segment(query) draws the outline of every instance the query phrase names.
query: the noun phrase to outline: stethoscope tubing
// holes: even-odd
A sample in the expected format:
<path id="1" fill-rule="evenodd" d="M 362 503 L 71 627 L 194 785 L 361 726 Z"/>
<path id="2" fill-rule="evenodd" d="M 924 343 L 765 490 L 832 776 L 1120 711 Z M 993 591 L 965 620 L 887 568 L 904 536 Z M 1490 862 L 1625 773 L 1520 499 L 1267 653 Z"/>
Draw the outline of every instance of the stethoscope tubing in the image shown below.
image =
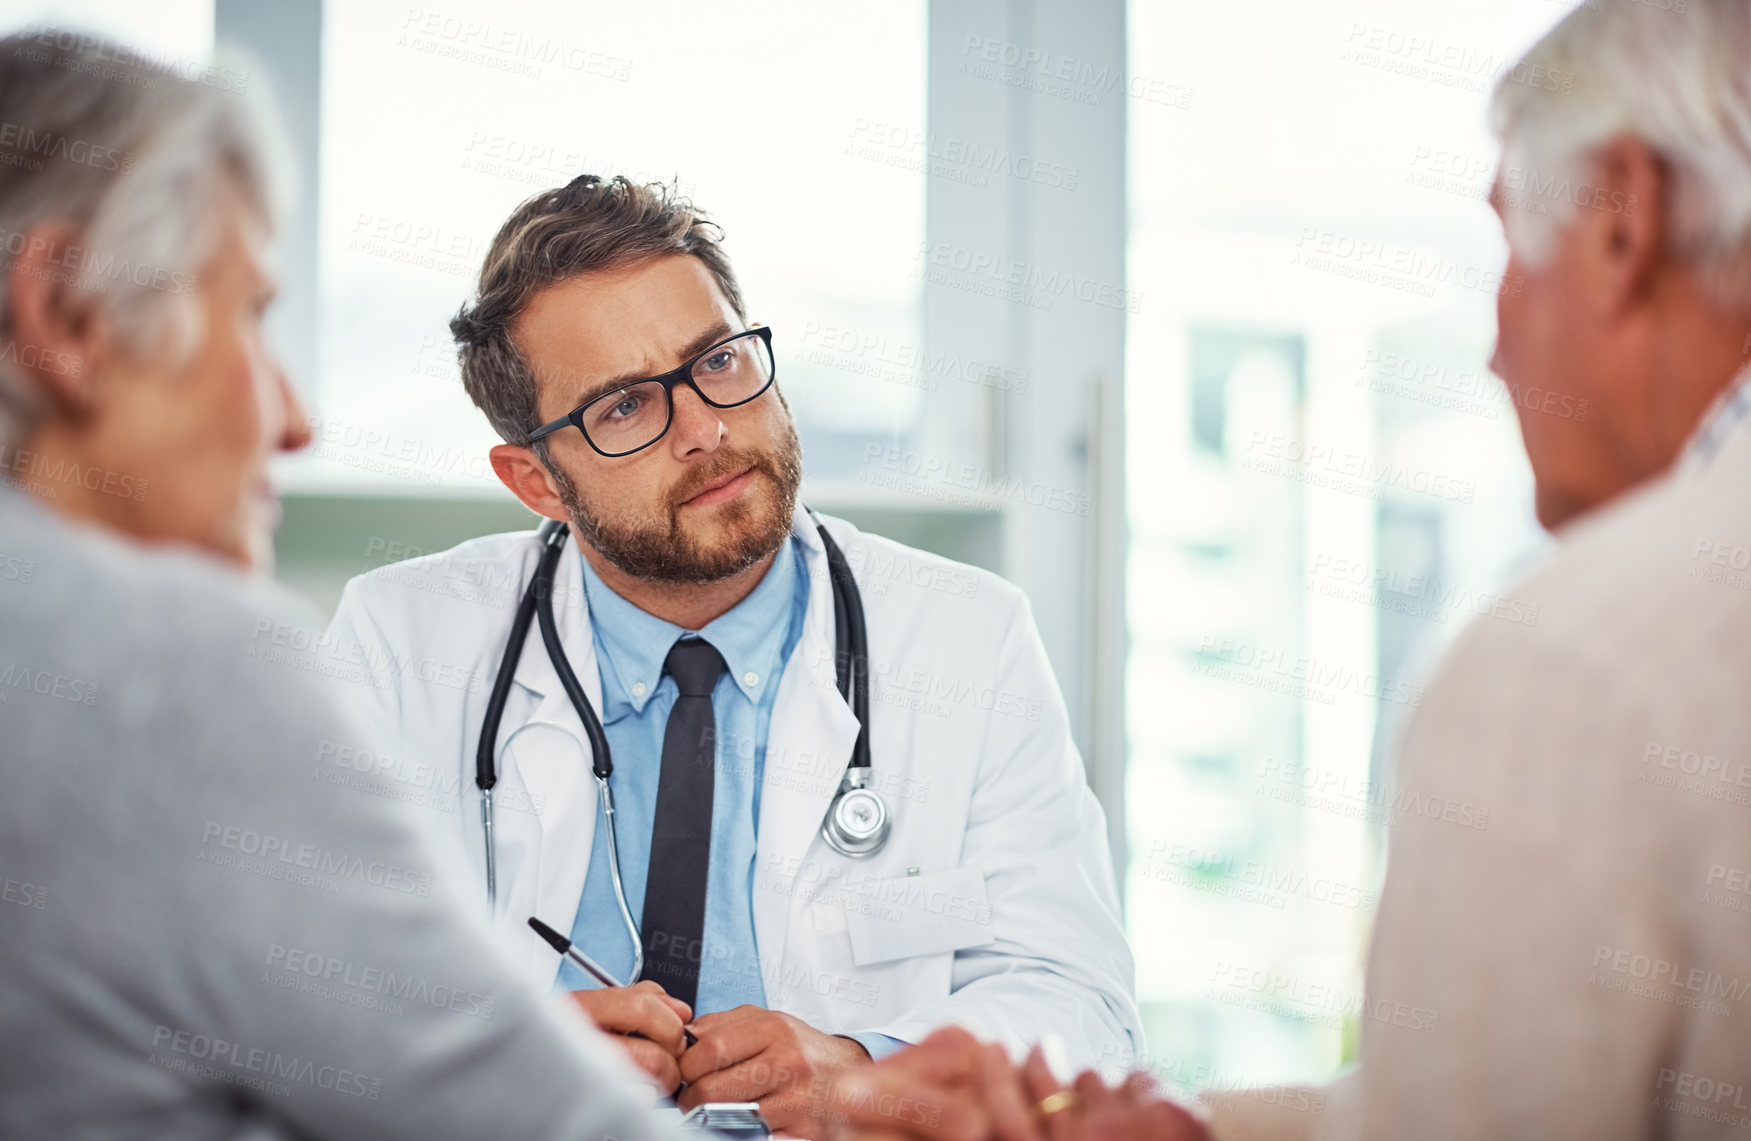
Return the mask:
<path id="1" fill-rule="evenodd" d="M 510 686 L 532 623 L 538 624 L 544 647 L 571 704 L 578 713 L 589 741 L 592 773 L 598 783 L 607 834 L 610 875 L 617 905 L 634 947 L 634 965 L 630 979 L 641 977 L 644 960 L 642 937 L 626 897 L 619 861 L 614 802 L 610 782 L 613 769 L 611 749 L 602 723 L 570 663 L 560 638 L 552 606 L 553 578 L 569 531 L 561 521 L 547 520 L 537 534 L 542 547 L 531 583 L 518 604 L 500 667 L 489 697 L 476 756 L 476 783 L 480 790 L 488 905 L 496 910 L 496 839 L 494 829 L 494 794 L 498 778 L 498 756 L 523 729 L 547 724 L 571 733 L 556 723 L 544 721 L 522 725 L 495 749 Z M 860 726 L 840 796 L 855 784 L 860 788 L 870 766 L 867 631 L 861 596 L 844 555 L 819 518 L 810 510 L 825 548 L 837 631 L 842 636 L 835 663 L 836 687 L 851 706 Z M 874 848 L 854 854 L 867 855 L 885 843 L 885 831 Z"/>

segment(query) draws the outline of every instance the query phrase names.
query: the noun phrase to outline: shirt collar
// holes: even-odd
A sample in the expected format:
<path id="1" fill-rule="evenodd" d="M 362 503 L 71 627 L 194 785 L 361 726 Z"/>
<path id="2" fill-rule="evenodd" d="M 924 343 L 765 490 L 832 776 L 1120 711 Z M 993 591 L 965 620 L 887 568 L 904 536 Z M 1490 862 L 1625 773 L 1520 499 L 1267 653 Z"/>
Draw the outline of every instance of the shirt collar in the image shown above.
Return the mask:
<path id="1" fill-rule="evenodd" d="M 688 630 L 643 611 L 609 588 L 586 559 L 580 559 L 591 621 L 599 655 L 607 667 L 602 670 L 605 724 L 630 714 L 641 714 L 663 678 L 662 666 L 674 642 Z M 768 571 L 747 597 L 696 633 L 718 649 L 738 690 L 757 705 L 783 670 L 778 658 L 790 628 L 801 557 L 794 534 L 781 548 Z"/>
<path id="2" fill-rule="evenodd" d="M 1680 475 L 1689 476 L 1697 474 L 1710 463 L 1726 441 L 1751 415 L 1751 366 L 1747 366 L 1715 399 L 1687 440 L 1680 453 L 1675 469 Z"/>

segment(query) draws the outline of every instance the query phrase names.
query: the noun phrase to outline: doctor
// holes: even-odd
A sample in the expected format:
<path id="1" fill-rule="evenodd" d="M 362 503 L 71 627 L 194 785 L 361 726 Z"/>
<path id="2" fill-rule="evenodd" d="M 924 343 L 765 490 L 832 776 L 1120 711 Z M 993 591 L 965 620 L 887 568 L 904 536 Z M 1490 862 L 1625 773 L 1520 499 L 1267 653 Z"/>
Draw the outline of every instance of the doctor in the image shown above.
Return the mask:
<path id="1" fill-rule="evenodd" d="M 526 616 L 511 679 L 499 678 L 520 604 L 550 545 L 532 531 L 494 536 L 362 576 L 348 585 L 330 635 L 370 683 L 358 687 L 408 759 L 438 767 L 461 793 L 457 839 L 481 875 L 470 887 L 533 978 L 568 991 L 668 1091 L 687 1083 L 681 1103 L 757 1099 L 775 1126 L 797 1128 L 819 1111 L 829 1077 L 953 1023 L 1016 1044 L 1055 1036 L 1079 1067 L 1142 1048 L 1130 952 L 1122 936 L 1102 813 L 1090 790 L 1025 596 L 996 576 L 814 516 L 798 503 L 802 450 L 775 375 L 771 329 L 752 327 L 714 225 L 662 187 L 586 176 L 526 201 L 501 228 L 484 261 L 477 299 L 453 320 L 466 390 L 506 442 L 490 450 L 494 472 L 535 513 L 570 526 L 546 567 L 560 665 Z M 531 916 L 553 927 L 629 987 L 599 988 L 525 927 Z M 868 662 L 867 729 L 842 678 L 857 657 L 846 594 L 864 610 Z M 495 778 L 490 842 L 476 803 L 482 729 L 496 687 L 504 706 L 484 762 Z M 822 836 L 849 773 L 868 787 L 848 804 L 868 852 Z M 836 591 L 829 562 L 849 570 Z"/>

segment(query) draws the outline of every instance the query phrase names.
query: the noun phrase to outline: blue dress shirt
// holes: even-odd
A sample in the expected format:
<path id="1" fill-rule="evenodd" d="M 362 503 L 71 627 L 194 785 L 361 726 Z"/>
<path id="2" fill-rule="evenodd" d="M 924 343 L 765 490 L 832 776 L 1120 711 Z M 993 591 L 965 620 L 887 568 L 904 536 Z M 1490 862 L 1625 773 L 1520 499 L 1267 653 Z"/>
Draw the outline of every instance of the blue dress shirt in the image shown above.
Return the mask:
<path id="1" fill-rule="evenodd" d="M 766 1005 L 753 924 L 752 899 L 763 765 L 770 719 L 784 666 L 801 635 L 810 586 L 794 536 L 781 550 L 766 574 L 746 598 L 697 633 L 718 650 L 728 665 L 711 696 L 717 732 L 710 860 L 696 1016 L 745 1004 Z M 620 861 L 627 901 L 636 922 L 642 917 L 664 734 L 678 689 L 662 668 L 671 646 L 688 631 L 643 611 L 609 589 L 586 560 L 581 560 L 603 693 L 602 719 L 615 761 L 610 781 L 615 799 Z M 571 934 L 573 942 L 618 978 L 627 979 L 633 966 L 633 945 L 614 897 L 608 862 L 606 830 L 598 825 L 581 903 Z M 588 989 L 597 985 L 568 961 L 556 981 L 560 990 Z"/>
<path id="2" fill-rule="evenodd" d="M 752 593 L 697 633 L 715 646 L 727 663 L 711 698 L 718 732 L 713 793 L 712 848 L 695 1016 L 749 1004 L 766 1005 L 753 924 L 752 899 L 763 767 L 770 720 L 783 670 L 802 633 L 810 586 L 799 541 L 791 538 Z M 637 608 L 609 588 L 585 559 L 581 561 L 603 693 L 602 719 L 615 762 L 610 782 L 615 798 L 620 862 L 627 901 L 636 922 L 642 915 L 664 733 L 678 688 L 661 670 L 670 648 L 687 631 Z M 590 864 L 571 940 L 617 978 L 629 978 L 634 947 L 616 903 L 609 873 L 606 828 L 596 828 Z M 906 1044 L 879 1033 L 849 1033 L 876 1060 Z M 597 985 L 567 960 L 555 983 L 560 990 L 589 989 Z"/>

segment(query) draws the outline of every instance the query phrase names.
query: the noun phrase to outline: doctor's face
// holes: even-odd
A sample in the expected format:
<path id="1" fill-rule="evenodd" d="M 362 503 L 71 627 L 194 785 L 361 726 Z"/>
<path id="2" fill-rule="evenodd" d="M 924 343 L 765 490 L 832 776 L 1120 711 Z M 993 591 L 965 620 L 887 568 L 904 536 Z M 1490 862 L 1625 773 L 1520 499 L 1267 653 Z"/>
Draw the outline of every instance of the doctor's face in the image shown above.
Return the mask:
<path id="1" fill-rule="evenodd" d="M 549 437 L 552 482 L 579 536 L 623 573 L 668 584 L 713 582 L 748 569 L 778 548 L 789 534 L 801 475 L 801 450 L 791 417 L 776 385 L 749 403 L 728 409 L 713 408 L 684 383 L 673 390 L 673 420 L 665 436 L 643 450 L 613 458 L 603 456 L 571 425 Z M 668 255 L 612 270 L 592 272 L 555 285 L 537 294 L 515 323 L 514 335 L 537 380 L 541 422 L 559 418 L 609 382 L 660 375 L 745 327 L 701 260 L 689 255 Z"/>

